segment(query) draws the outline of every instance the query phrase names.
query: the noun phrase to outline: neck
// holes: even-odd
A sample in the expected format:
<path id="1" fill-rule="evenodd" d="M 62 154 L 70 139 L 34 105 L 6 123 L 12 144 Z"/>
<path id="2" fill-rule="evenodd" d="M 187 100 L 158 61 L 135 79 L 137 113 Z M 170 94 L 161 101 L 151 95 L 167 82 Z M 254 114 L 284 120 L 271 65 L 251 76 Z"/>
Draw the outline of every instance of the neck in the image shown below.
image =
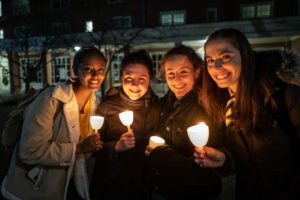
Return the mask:
<path id="1" fill-rule="evenodd" d="M 74 86 L 73 89 L 74 92 L 76 97 L 79 111 L 82 112 L 84 107 L 84 106 L 92 93 L 92 91 L 85 88 L 82 88 L 78 86 Z"/>

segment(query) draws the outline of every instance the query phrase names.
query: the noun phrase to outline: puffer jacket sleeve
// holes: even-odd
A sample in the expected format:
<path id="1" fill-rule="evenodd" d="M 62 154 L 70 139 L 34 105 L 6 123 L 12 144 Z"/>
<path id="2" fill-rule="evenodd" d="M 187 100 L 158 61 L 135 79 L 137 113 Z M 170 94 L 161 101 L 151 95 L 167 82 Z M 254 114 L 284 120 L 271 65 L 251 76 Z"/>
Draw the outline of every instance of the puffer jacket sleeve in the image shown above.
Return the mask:
<path id="1" fill-rule="evenodd" d="M 52 91 L 46 90 L 42 93 L 41 93 L 27 109 L 25 113 L 21 136 L 19 154 L 20 158 L 24 163 L 29 164 L 36 164 L 50 166 L 66 166 L 71 165 L 72 159 L 74 156 L 76 145 L 75 143 L 71 143 L 67 141 L 63 142 L 58 142 L 54 141 L 55 136 L 53 132 L 53 119 L 60 101 L 50 96 L 51 92 Z"/>

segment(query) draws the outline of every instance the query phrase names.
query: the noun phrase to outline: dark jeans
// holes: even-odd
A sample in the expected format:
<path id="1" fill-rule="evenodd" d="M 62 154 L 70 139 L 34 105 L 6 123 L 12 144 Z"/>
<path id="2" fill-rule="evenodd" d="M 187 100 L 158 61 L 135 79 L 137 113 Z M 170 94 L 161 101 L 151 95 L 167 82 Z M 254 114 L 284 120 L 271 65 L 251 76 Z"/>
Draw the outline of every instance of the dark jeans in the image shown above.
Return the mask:
<path id="1" fill-rule="evenodd" d="M 67 193 L 67 200 L 83 200 L 79 195 L 76 189 L 75 184 L 73 179 L 71 179 L 69 185 Z"/>

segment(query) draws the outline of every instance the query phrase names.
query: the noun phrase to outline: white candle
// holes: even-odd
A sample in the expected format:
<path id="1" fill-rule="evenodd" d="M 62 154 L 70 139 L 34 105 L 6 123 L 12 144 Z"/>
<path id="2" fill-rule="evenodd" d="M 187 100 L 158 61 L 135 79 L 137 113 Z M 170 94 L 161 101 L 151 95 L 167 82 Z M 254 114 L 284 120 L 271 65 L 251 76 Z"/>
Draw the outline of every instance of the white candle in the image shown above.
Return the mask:
<path id="1" fill-rule="evenodd" d="M 193 144 L 194 146 L 202 148 L 202 147 L 206 145 L 208 140 L 209 134 L 209 129 L 207 125 L 203 122 L 200 123 L 200 124 L 193 126 L 189 127 L 187 130 L 189 138 Z"/>
<path id="2" fill-rule="evenodd" d="M 104 117 L 100 116 L 91 116 L 90 119 L 90 123 L 92 128 L 95 129 L 96 134 L 98 131 L 102 126 L 104 121 Z"/>
<path id="3" fill-rule="evenodd" d="M 165 144 L 165 140 L 163 138 L 156 136 L 151 136 L 149 142 L 149 146 L 153 149 L 159 146 L 161 146 Z"/>
<path id="4" fill-rule="evenodd" d="M 121 113 L 120 112 L 119 117 L 121 121 L 124 126 L 127 126 L 129 132 L 130 130 L 130 125 L 132 124 L 133 120 L 133 111 L 126 111 Z"/>

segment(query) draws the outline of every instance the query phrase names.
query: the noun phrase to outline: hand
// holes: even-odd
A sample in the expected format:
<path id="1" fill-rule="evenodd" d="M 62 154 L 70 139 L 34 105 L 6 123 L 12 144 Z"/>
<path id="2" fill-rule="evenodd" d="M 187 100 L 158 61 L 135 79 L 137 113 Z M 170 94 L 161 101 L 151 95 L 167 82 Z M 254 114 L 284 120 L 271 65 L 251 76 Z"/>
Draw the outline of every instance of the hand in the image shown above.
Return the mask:
<path id="1" fill-rule="evenodd" d="M 94 134 L 93 134 L 84 139 L 84 141 L 76 146 L 76 152 L 77 154 L 84 153 L 89 153 L 94 152 L 99 150 L 103 147 L 103 143 L 100 139 L 100 134 L 98 133 Z"/>
<path id="2" fill-rule="evenodd" d="M 154 148 L 151 148 L 148 144 L 147 147 L 145 151 L 145 155 L 148 156 L 149 156 L 152 151 Z"/>
<path id="3" fill-rule="evenodd" d="M 202 167 L 222 167 L 225 162 L 225 157 L 226 157 L 224 153 L 218 150 L 211 147 L 205 146 L 203 148 L 195 147 L 194 158 L 195 156 L 195 162 L 201 166 Z"/>
<path id="4" fill-rule="evenodd" d="M 132 128 L 130 131 L 125 133 L 121 135 L 120 139 L 118 140 L 115 146 L 115 150 L 116 152 L 125 151 L 135 147 L 135 137 L 133 133 L 133 132 Z"/>

